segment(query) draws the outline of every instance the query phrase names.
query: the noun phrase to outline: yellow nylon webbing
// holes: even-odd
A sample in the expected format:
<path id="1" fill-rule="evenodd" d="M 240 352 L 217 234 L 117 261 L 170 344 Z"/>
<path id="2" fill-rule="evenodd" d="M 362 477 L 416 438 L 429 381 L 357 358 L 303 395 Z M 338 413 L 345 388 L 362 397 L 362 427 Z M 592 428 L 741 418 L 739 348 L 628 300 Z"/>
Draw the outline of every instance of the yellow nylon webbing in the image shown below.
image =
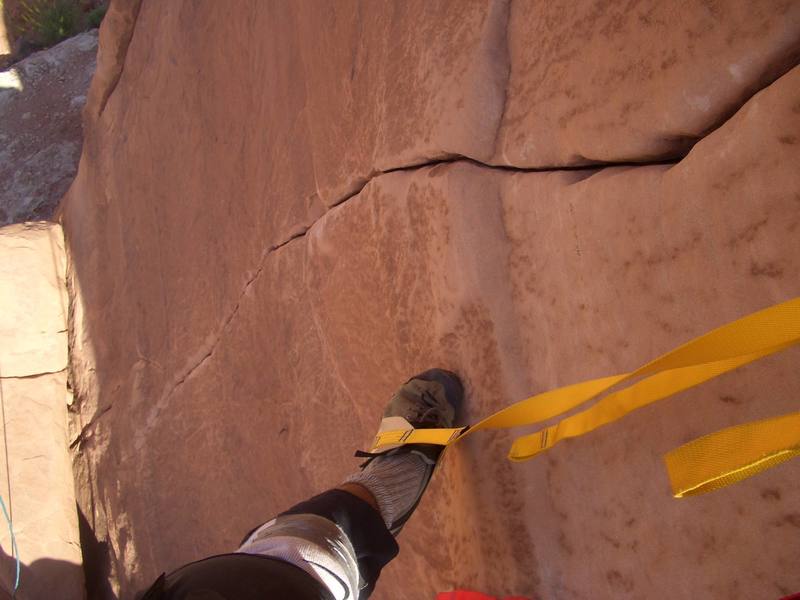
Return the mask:
<path id="1" fill-rule="evenodd" d="M 800 455 L 800 412 L 769 419 L 734 426 L 694 440 L 667 453 L 665 459 L 674 495 L 680 497 L 708 492 L 734 483 L 792 458 Z"/>
<path id="2" fill-rule="evenodd" d="M 561 440 L 581 435 L 616 420 L 631 411 L 697 385 L 724 373 L 800 342 L 800 298 L 795 298 L 734 321 L 697 338 L 627 374 L 595 379 L 545 392 L 514 404 L 484 419 L 471 428 L 431 429 L 383 432 L 376 437 L 374 447 L 378 448 L 392 444 L 427 443 L 448 446 L 478 430 L 505 428 L 532 424 L 552 418 L 602 394 L 614 386 L 640 378 L 624 389 L 611 393 L 589 408 L 540 431 L 518 438 L 513 444 L 508 457 L 514 461 L 526 460 L 550 448 Z M 730 460 L 708 461 L 702 480 L 718 482 L 697 484 L 698 478 L 691 474 L 703 460 L 704 453 L 714 448 L 716 435 L 728 435 L 727 430 L 703 438 L 702 452 L 695 450 L 687 454 L 678 452 L 667 464 L 676 497 L 709 491 L 741 479 L 789 458 L 798 452 L 790 450 L 781 453 L 762 444 L 764 452 L 781 459 L 759 457 L 751 467 L 743 451 L 730 450 Z M 753 430 L 762 427 L 795 429 L 785 433 L 799 435 L 796 421 L 781 421 L 778 426 L 769 421 L 741 426 L 747 428 L 749 440 L 766 440 L 770 437 Z M 693 456 L 693 461 L 684 460 L 682 456 Z M 695 486 L 690 492 L 686 486 Z"/>

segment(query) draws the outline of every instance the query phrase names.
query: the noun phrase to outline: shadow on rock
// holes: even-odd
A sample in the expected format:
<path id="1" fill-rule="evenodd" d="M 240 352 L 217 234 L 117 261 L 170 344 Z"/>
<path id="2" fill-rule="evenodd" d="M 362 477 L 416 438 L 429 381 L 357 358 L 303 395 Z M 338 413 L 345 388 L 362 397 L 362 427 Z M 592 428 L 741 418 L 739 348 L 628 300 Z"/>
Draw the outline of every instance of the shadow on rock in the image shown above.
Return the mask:
<path id="1" fill-rule="evenodd" d="M 20 600 L 42 600 L 54 597 L 79 600 L 82 596 L 82 585 L 83 575 L 81 565 L 62 560 L 50 559 L 39 559 L 28 565 L 21 563 L 20 567 L 19 586 L 14 597 L 12 595 L 16 574 L 16 561 L 0 547 L 0 599 L 9 599 L 15 597 Z M 90 600 L 94 597 L 89 596 Z"/>
<path id="2" fill-rule="evenodd" d="M 79 506 L 75 506 L 78 512 L 80 540 L 83 558 L 83 566 L 87 596 L 88 600 L 118 600 L 109 582 L 110 568 L 110 561 L 108 541 L 98 541 L 91 526 Z"/>

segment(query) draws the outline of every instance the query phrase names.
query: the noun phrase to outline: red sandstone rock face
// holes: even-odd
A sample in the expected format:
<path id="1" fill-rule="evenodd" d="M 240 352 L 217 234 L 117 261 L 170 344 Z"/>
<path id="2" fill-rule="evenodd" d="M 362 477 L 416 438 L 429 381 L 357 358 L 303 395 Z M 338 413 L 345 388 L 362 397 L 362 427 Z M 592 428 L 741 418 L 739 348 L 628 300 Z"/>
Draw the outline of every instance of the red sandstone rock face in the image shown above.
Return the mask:
<path id="1" fill-rule="evenodd" d="M 789 0 L 778 2 L 719 1 L 687 3 L 678 8 L 672 3 L 644 1 L 621 3 L 600 3 L 583 0 L 571 3 L 568 10 L 558 3 L 513 2 L 508 29 L 508 47 L 511 66 L 506 107 L 499 133 L 496 162 L 524 167 L 622 161 L 637 162 L 681 156 L 696 141 L 730 117 L 747 98 L 799 62 L 800 4 Z"/>
<path id="2" fill-rule="evenodd" d="M 798 294 L 800 75 L 796 68 L 755 96 L 676 164 L 545 172 L 514 172 L 453 159 L 460 155 L 524 167 L 561 166 L 584 160 L 646 160 L 686 150 L 682 136 L 699 137 L 794 62 L 798 39 L 794 9 L 768 17 L 754 36 L 732 35 L 745 19 L 735 11 L 715 16 L 720 26 L 710 30 L 706 5 L 689 6 L 680 17 L 652 9 L 656 32 L 671 18 L 698 26 L 691 55 L 684 36 L 645 35 L 611 10 L 585 25 L 586 36 L 556 35 L 561 24 L 543 12 L 497 3 L 435 5 L 256 3 L 240 12 L 223 11 L 221 3 L 116 4 L 105 21 L 81 168 L 64 206 L 73 299 L 73 382 L 78 402 L 75 463 L 85 487 L 80 501 L 101 539 L 109 539 L 113 577 L 125 599 L 164 569 L 235 546 L 245 530 L 296 500 L 338 482 L 356 466 L 351 451 L 369 440 L 388 393 L 409 374 L 434 364 L 458 370 L 467 382 L 470 420 L 540 390 L 630 369 L 721 323 Z M 722 426 L 793 410 L 799 388 L 793 350 L 661 403 L 525 464 L 504 462 L 510 436 L 483 434 L 450 453 L 421 510 L 402 535 L 402 555 L 386 571 L 376 598 L 418 599 L 455 586 L 557 598 L 695 597 L 747 598 L 778 595 L 800 588 L 791 560 L 798 554 L 796 461 L 714 495 L 681 501 L 671 499 L 659 456 L 675 445 Z M 630 71 L 632 53 L 651 65 L 673 44 L 676 63 L 646 85 L 580 80 L 586 60 L 599 72 Z M 525 64 L 546 39 L 554 54 L 550 76 Z M 710 108 L 673 100 L 708 89 Z M 742 61 L 756 65 L 740 79 L 719 73 Z M 557 125 L 573 108 L 607 96 L 612 101 L 589 107 Z M 596 58 L 608 25 L 614 52 Z M 612 125 L 627 102 L 631 121 Z"/>

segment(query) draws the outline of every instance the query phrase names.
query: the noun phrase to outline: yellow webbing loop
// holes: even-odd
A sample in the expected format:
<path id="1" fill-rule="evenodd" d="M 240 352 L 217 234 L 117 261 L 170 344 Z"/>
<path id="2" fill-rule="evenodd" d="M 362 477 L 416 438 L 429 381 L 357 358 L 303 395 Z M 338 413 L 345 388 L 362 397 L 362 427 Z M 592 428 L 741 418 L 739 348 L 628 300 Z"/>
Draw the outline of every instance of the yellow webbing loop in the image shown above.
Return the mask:
<path id="1" fill-rule="evenodd" d="M 699 494 L 721 488 L 744 479 L 773 466 L 800 455 L 800 412 L 769 419 L 737 425 L 694 440 L 667 453 L 665 459 L 674 495 L 680 497 Z"/>
<path id="2" fill-rule="evenodd" d="M 506 428 L 537 423 L 554 417 L 599 396 L 614 386 L 638 379 L 626 388 L 609 394 L 589 408 L 532 434 L 520 437 L 513 444 L 508 457 L 514 461 L 526 460 L 550 448 L 561 440 L 581 435 L 618 419 L 631 411 L 697 385 L 724 373 L 794 345 L 800 341 L 800 297 L 751 314 L 718 328 L 689 342 L 630 373 L 591 380 L 545 392 L 514 404 L 490 416 L 469 428 L 385 431 L 375 438 L 375 449 L 392 444 L 426 443 L 448 446 L 478 430 Z M 741 426 L 747 430 L 749 444 L 748 453 L 733 446 L 728 448 L 729 460 L 705 460 L 706 453 L 716 447 L 715 436 L 728 436 L 728 430 L 697 440 L 698 448 L 681 452 L 693 442 L 670 453 L 667 463 L 676 498 L 709 490 L 737 481 L 789 458 L 797 453 L 791 444 L 777 449 L 766 444 L 767 439 L 779 439 L 756 431 L 761 427 L 776 428 L 772 421 Z M 791 429 L 783 439 L 793 439 L 796 447 L 798 433 L 797 421 L 780 421 L 780 427 Z M 691 475 L 701 462 L 705 464 L 701 477 Z M 759 455 L 754 464 L 749 457 Z"/>

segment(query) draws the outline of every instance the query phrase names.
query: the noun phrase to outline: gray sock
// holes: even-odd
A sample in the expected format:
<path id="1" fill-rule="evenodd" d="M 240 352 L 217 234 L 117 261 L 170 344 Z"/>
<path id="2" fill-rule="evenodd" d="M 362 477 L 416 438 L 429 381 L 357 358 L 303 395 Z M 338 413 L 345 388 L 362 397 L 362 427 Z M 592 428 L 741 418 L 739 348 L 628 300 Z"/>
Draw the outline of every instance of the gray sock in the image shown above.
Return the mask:
<path id="1" fill-rule="evenodd" d="M 368 489 L 377 501 L 381 515 L 387 527 L 391 527 L 393 523 L 408 511 L 416 501 L 424 484 L 426 471 L 429 464 L 428 459 L 414 452 L 377 457 L 362 470 L 348 477 L 344 483 L 357 483 Z"/>

